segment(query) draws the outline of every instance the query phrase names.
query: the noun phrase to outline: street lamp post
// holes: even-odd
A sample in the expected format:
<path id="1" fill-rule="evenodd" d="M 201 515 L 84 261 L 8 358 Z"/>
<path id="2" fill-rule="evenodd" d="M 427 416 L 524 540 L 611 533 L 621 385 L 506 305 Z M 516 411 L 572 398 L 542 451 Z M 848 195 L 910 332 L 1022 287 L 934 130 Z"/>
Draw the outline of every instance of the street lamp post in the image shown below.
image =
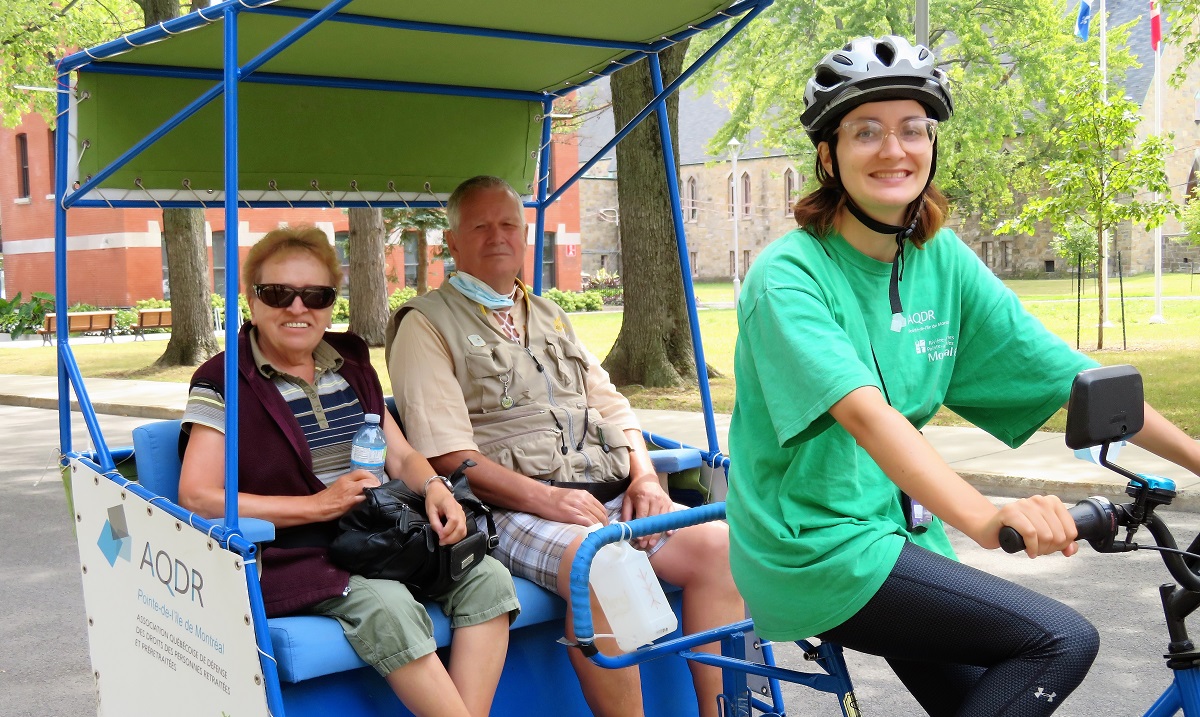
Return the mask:
<path id="1" fill-rule="evenodd" d="M 741 144 L 736 138 L 731 138 L 727 144 L 732 166 L 731 172 L 733 227 L 733 260 L 731 264 L 734 301 L 735 307 L 740 297 L 739 240 L 740 183 L 736 168 Z"/>

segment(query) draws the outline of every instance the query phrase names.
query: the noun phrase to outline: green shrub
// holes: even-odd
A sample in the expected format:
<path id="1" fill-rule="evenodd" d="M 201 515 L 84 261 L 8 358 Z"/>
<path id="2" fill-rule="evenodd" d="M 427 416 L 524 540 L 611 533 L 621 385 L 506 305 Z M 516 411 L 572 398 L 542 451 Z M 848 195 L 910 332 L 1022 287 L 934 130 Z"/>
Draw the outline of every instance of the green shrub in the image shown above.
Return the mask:
<path id="1" fill-rule="evenodd" d="M 580 293 L 569 291 L 564 291 L 554 288 L 550 288 L 544 292 L 544 297 L 553 301 L 561 307 L 565 312 L 594 311 L 600 310 L 604 303 L 603 298 L 599 292 L 594 290 Z"/>
<path id="2" fill-rule="evenodd" d="M 248 302 L 246 298 L 243 294 L 239 294 L 238 299 L 239 307 L 241 311 L 241 315 L 244 320 L 248 320 L 250 316 L 250 312 Z M 222 295 L 213 293 L 210 298 L 210 306 L 215 309 L 218 309 L 224 312 L 225 306 L 225 301 Z M 170 302 L 165 302 L 165 306 L 170 306 Z"/>
<path id="3" fill-rule="evenodd" d="M 96 311 L 100 309 L 95 305 L 81 302 L 69 306 L 68 312 L 87 312 Z"/>
<path id="4" fill-rule="evenodd" d="M 397 308 L 416 296 L 416 290 L 410 287 L 397 288 L 389 297 L 388 301 L 389 307 L 389 312 L 394 312 Z"/>
<path id="5" fill-rule="evenodd" d="M 338 297 L 332 308 L 332 314 L 331 321 L 336 324 L 348 323 L 350 314 L 350 304 L 348 298 L 344 297 Z"/>
<path id="6" fill-rule="evenodd" d="M 44 292 L 33 292 L 28 301 L 22 301 L 22 296 L 19 291 L 11 300 L 0 298 L 0 331 L 8 332 L 12 339 L 17 339 L 26 334 L 34 332 L 43 325 L 44 319 L 46 314 L 54 311 L 54 298 L 51 294 Z"/>
<path id="7" fill-rule="evenodd" d="M 582 287 L 585 292 L 594 291 L 598 292 L 602 298 L 603 304 L 618 306 L 623 305 L 623 288 L 619 274 L 609 272 L 602 268 L 593 275 L 583 275 Z"/>
<path id="8" fill-rule="evenodd" d="M 136 324 L 138 315 L 137 309 L 117 309 L 115 319 L 115 327 L 114 332 L 118 334 L 128 334 L 132 333 L 132 327 Z"/>
<path id="9" fill-rule="evenodd" d="M 164 299 L 148 298 L 136 301 L 133 309 L 164 308 L 171 308 L 171 301 Z M 221 305 L 223 306 L 223 300 Z"/>

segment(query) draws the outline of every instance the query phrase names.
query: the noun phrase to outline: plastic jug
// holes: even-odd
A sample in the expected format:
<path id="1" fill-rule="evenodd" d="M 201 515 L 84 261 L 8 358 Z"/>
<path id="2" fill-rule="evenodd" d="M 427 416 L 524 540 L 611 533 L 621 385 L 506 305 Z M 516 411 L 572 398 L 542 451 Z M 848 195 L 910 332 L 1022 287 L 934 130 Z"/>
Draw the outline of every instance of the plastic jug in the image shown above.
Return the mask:
<path id="1" fill-rule="evenodd" d="M 601 547 L 593 560 L 589 582 L 608 621 L 619 648 L 623 651 L 632 651 L 674 631 L 678 625 L 678 621 L 654 572 L 645 553 L 636 549 L 627 540 Z M 592 531 L 603 527 L 595 524 Z"/>

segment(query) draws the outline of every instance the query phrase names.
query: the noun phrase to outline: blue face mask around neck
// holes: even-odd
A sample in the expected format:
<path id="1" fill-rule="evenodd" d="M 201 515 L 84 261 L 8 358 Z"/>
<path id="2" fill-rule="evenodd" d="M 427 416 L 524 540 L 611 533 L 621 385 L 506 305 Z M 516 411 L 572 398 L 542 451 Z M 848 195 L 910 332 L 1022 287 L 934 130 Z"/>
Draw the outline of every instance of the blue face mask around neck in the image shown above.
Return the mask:
<path id="1" fill-rule="evenodd" d="M 490 310 L 494 310 L 513 307 L 514 303 L 511 296 L 502 295 L 495 291 L 492 287 L 473 276 L 459 270 L 448 279 L 449 283 L 466 297 Z"/>

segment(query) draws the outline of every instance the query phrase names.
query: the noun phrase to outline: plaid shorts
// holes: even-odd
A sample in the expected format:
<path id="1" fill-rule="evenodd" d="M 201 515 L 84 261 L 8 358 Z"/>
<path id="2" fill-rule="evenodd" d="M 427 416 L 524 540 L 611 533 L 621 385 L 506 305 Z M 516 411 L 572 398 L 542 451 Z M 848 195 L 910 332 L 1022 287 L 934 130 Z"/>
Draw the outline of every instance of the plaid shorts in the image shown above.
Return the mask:
<path id="1" fill-rule="evenodd" d="M 557 577 L 559 573 L 562 554 L 577 537 L 588 534 L 588 526 L 555 522 L 527 513 L 494 508 L 493 513 L 500 543 L 493 554 L 512 574 L 529 580 L 557 594 Z M 610 523 L 620 521 L 624 494 L 604 504 Z M 665 543 L 668 536 L 663 535 L 655 546 L 647 551 L 647 555 L 654 555 Z M 682 509 L 686 506 L 675 504 L 675 509 Z"/>

